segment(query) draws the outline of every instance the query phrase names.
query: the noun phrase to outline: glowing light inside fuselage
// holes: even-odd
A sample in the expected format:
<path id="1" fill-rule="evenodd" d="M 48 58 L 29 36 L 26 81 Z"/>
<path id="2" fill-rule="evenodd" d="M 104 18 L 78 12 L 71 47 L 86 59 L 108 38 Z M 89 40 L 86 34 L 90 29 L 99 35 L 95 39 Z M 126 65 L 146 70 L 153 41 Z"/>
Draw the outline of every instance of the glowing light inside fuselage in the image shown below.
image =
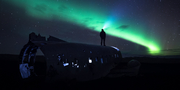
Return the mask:
<path id="1" fill-rule="evenodd" d="M 92 59 L 89 58 L 89 63 L 92 63 Z"/>
<path id="2" fill-rule="evenodd" d="M 68 63 L 64 63 L 63 66 L 68 66 L 70 64 Z"/>

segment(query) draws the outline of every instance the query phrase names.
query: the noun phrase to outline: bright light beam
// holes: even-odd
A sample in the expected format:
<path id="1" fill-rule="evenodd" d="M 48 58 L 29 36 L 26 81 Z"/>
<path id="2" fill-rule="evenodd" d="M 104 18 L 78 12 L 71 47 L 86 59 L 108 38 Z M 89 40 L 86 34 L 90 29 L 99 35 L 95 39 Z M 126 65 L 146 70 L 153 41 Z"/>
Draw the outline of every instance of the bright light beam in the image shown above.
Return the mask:
<path id="1" fill-rule="evenodd" d="M 110 21 L 109 21 L 105 23 L 103 27 L 104 30 L 110 26 Z"/>

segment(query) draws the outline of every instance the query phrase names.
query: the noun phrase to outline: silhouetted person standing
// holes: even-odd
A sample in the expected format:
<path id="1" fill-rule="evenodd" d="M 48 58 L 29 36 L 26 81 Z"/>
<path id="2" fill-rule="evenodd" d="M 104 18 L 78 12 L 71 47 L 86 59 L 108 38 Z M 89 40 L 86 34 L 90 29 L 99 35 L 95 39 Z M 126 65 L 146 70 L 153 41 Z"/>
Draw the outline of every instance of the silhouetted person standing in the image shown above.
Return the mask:
<path id="1" fill-rule="evenodd" d="M 104 46 L 105 46 L 105 42 L 106 34 L 102 28 L 102 31 L 100 32 L 101 42 L 101 46 L 103 42 Z"/>

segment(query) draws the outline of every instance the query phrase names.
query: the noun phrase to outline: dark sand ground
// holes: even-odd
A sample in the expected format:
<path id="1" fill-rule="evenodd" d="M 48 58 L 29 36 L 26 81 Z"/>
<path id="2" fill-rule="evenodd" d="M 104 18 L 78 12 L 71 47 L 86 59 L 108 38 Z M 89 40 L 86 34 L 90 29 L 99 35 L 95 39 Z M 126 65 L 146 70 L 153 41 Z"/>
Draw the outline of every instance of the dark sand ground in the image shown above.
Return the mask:
<path id="1" fill-rule="evenodd" d="M 29 90 L 40 90 L 44 89 L 57 90 L 65 90 L 69 89 L 74 90 L 89 90 L 106 89 L 114 90 L 112 89 L 119 90 L 125 90 L 129 89 L 134 90 L 140 89 L 141 90 L 154 90 L 159 89 L 163 90 L 164 89 L 175 90 L 179 90 L 180 88 L 180 58 L 153 58 L 139 57 L 125 58 L 123 59 L 121 64 L 115 68 L 120 68 L 122 64 L 123 65 L 126 65 L 129 60 L 135 59 L 141 62 L 141 65 L 138 76 L 128 77 L 130 76 L 125 76 L 117 78 L 103 78 L 96 80 L 85 82 L 74 82 L 66 83 L 61 81 L 49 83 L 45 83 L 44 81 L 44 77 L 38 77 L 33 81 L 25 82 L 21 77 L 19 71 L 18 59 L 18 55 L 11 55 L 3 54 L 1 55 L 0 56 L 0 79 L 1 83 L 0 86 L 0 90 L 8 89 Z M 43 75 L 46 70 L 44 69 L 46 65 L 44 61 L 44 57 L 40 56 L 37 56 L 36 61 L 36 68 L 43 70 L 39 74 Z"/>

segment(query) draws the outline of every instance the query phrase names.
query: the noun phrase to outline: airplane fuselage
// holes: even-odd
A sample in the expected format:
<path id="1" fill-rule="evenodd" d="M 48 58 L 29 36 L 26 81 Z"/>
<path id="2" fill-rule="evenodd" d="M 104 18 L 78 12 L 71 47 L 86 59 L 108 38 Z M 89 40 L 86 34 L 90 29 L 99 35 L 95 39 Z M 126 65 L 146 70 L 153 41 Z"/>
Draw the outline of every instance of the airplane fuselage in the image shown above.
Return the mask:
<path id="1" fill-rule="evenodd" d="M 47 41 L 46 41 L 44 37 L 33 35 L 30 36 L 31 40 L 25 45 L 21 51 L 20 56 L 20 63 L 19 67 L 22 78 L 28 78 L 33 75 L 38 76 L 35 71 L 34 65 L 36 58 L 36 53 L 39 48 L 43 53 L 46 60 L 47 66 L 46 73 L 46 77 L 47 81 L 62 80 L 69 80 L 74 79 L 78 81 L 85 81 L 97 79 L 106 76 L 110 71 L 113 68 L 119 63 L 122 58 L 121 53 L 118 48 L 117 48 L 113 46 L 105 46 L 95 45 L 76 43 L 71 43 L 58 39 L 54 37 L 49 37 Z"/>

